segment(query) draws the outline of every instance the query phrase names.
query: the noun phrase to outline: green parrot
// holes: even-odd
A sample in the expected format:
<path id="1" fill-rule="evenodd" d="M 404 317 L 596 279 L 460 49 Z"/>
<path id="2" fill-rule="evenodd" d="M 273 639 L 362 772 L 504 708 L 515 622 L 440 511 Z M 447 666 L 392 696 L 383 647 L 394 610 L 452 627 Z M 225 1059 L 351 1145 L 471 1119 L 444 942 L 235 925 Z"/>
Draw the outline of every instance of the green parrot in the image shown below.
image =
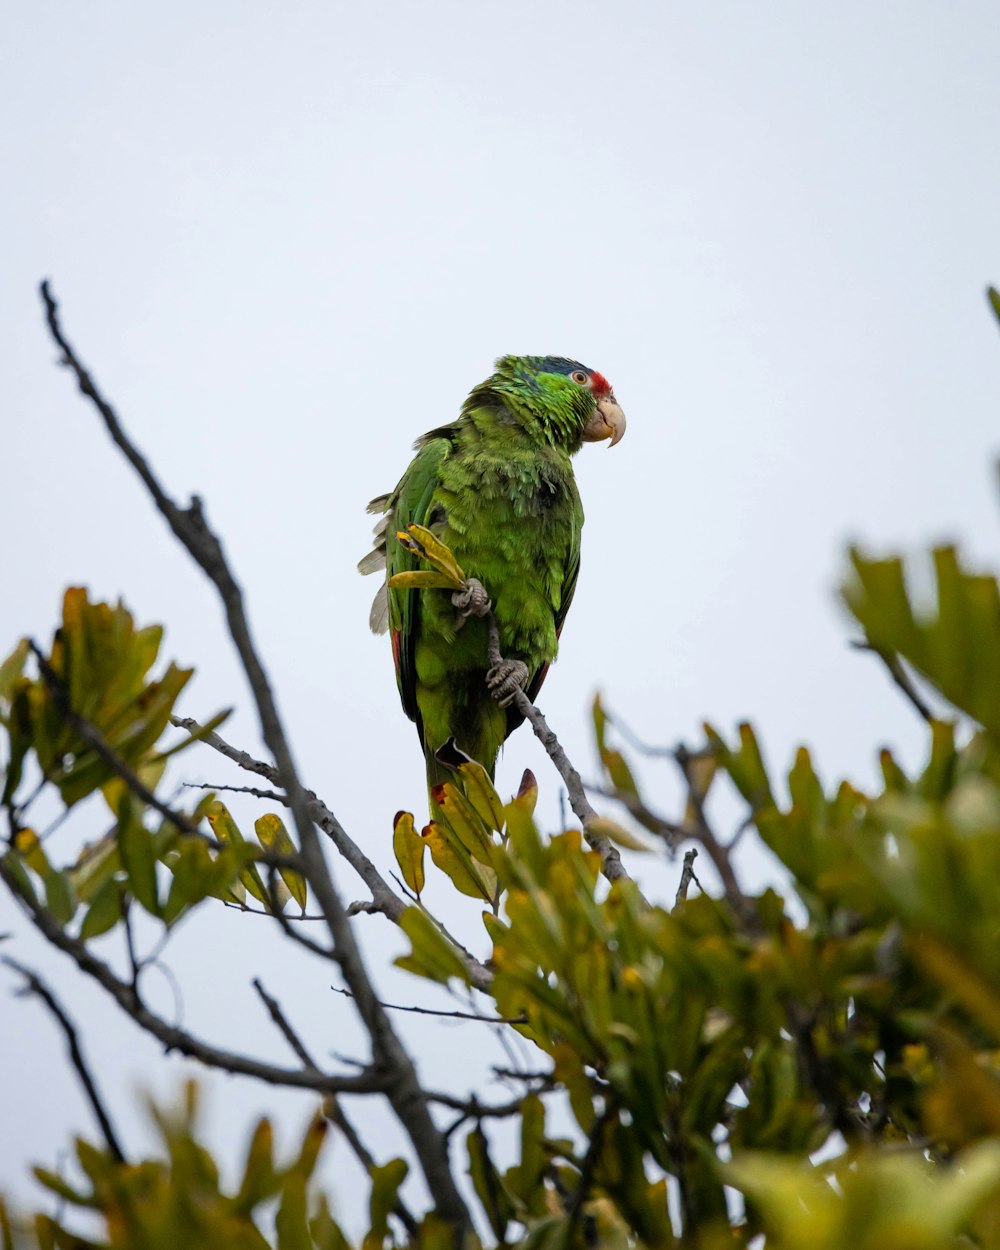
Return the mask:
<path id="1" fill-rule="evenodd" d="M 625 416 L 604 376 L 576 361 L 554 356 L 503 356 L 488 379 L 473 389 L 456 420 L 417 439 L 416 455 L 393 492 L 372 500 L 367 511 L 386 514 L 375 528 L 375 548 L 358 563 L 363 575 L 384 569 L 386 581 L 376 595 L 369 622 L 374 633 L 390 632 L 398 686 L 404 710 L 417 726 L 426 761 L 429 790 L 449 775 L 464 754 L 484 765 L 492 779 L 501 745 L 522 719 L 510 704 L 519 685 L 534 699 L 557 652 L 560 631 L 574 593 L 579 567 L 583 511 L 570 460 L 584 442 L 610 439 L 613 447 L 625 433 Z M 436 589 L 389 589 L 388 581 L 395 573 L 420 567 L 420 561 L 396 537 L 414 522 L 427 528 L 450 548 L 468 579 L 460 592 Z M 491 670 L 487 658 L 488 624 L 481 614 L 488 595 L 497 625 L 503 664 Z"/>

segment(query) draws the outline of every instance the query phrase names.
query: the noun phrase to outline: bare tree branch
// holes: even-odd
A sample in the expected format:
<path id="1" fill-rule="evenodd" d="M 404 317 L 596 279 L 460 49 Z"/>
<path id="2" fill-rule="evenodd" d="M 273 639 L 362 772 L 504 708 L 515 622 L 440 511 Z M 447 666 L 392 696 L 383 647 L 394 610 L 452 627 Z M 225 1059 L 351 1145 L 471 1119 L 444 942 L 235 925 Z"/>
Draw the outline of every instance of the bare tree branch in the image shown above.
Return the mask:
<path id="1" fill-rule="evenodd" d="M 161 1042 L 167 1051 L 175 1050 L 206 1065 L 239 1075 L 252 1076 L 269 1084 L 314 1090 L 320 1094 L 341 1092 L 360 1093 L 384 1092 L 387 1082 L 386 1074 L 376 1067 L 369 1067 L 354 1075 L 344 1076 L 282 1068 L 216 1047 L 171 1024 L 150 1010 L 132 984 L 119 978 L 107 964 L 93 956 L 85 944 L 67 933 L 42 906 L 26 898 L 20 893 L 7 865 L 0 858 L 0 877 L 22 905 L 34 925 L 51 944 L 70 956 L 80 970 L 97 982 L 140 1027 Z"/>
<path id="2" fill-rule="evenodd" d="M 300 1039 L 286 1018 L 277 1000 L 267 993 L 259 978 L 254 977 L 251 984 L 264 1004 L 271 1018 L 288 1042 L 291 1048 L 300 1059 L 304 1068 L 315 1071 L 319 1070 Z"/>
<path id="3" fill-rule="evenodd" d="M 606 1097 L 606 1105 L 594 1123 L 588 1138 L 587 1149 L 581 1164 L 578 1181 L 566 1209 L 567 1223 L 561 1243 L 567 1247 L 573 1244 L 573 1232 L 580 1219 L 593 1182 L 603 1142 L 605 1132 L 609 1123 L 618 1114 L 612 1098 Z"/>
<path id="4" fill-rule="evenodd" d="M 75 1026 L 51 990 L 36 972 L 20 964 L 10 957 L 4 956 L 2 962 L 24 978 L 27 986 L 19 993 L 33 993 L 44 1002 L 63 1030 L 67 1043 L 71 1062 L 77 1073 L 88 1101 L 95 1115 L 110 1153 L 120 1163 L 126 1163 L 126 1157 L 110 1118 L 82 1052 Z"/>
<path id="5" fill-rule="evenodd" d="M 328 1094 L 324 1101 L 324 1115 L 339 1128 L 354 1153 L 367 1172 L 371 1174 L 377 1164 L 344 1111 L 336 1095 Z M 258 978 L 254 978 L 252 984 L 267 1009 L 270 1016 L 306 1069 L 317 1070 L 315 1063 L 301 1039 L 289 1023 L 278 1001 L 266 991 Z M 408 1232 L 415 1237 L 418 1232 L 418 1223 L 401 1199 L 397 1197 L 394 1210 Z"/>
<path id="6" fill-rule="evenodd" d="M 171 530 L 214 585 L 222 602 L 230 634 L 252 691 L 265 744 L 276 762 L 276 783 L 287 794 L 299 840 L 302 869 L 325 916 L 344 979 L 354 993 L 358 1011 L 370 1035 L 376 1067 L 381 1071 L 385 1092 L 412 1143 L 440 1216 L 458 1227 L 469 1227 L 469 1214 L 450 1169 L 447 1142 L 434 1123 L 412 1062 L 379 1002 L 365 968 L 348 917 L 326 865 L 305 792 L 298 776 L 270 684 L 251 636 L 241 590 L 229 568 L 221 543 L 206 521 L 200 500 L 195 496 L 184 510 L 167 495 L 143 456 L 126 435 L 112 407 L 104 399 L 61 331 L 57 305 L 46 282 L 41 287 L 49 329 L 82 393 L 94 403 L 111 438 L 139 476 Z"/>
<path id="7" fill-rule="evenodd" d="M 695 876 L 693 868 L 694 861 L 698 853 L 697 848 L 691 848 L 684 853 L 682 872 L 675 899 L 674 909 L 679 908 L 686 900 L 689 887 Z"/>
<path id="8" fill-rule="evenodd" d="M 449 1093 L 429 1091 L 427 1097 L 435 1103 L 460 1112 L 463 1119 L 506 1118 L 519 1114 L 526 1096 L 522 1095 L 505 1103 L 499 1104 L 483 1104 L 474 1094 L 465 1100 Z M 532 1092 L 546 1092 L 540 1088 Z"/>
<path id="9" fill-rule="evenodd" d="M 682 744 L 674 750 L 674 757 L 684 777 L 688 792 L 688 803 L 694 815 L 693 836 L 706 851 L 718 873 L 730 904 L 745 923 L 756 931 L 759 927 L 755 906 L 742 889 L 731 861 L 728 848 L 722 843 L 709 823 L 704 808 L 704 799 L 693 772 L 693 765 L 704 756 L 699 752 L 692 752 Z"/>

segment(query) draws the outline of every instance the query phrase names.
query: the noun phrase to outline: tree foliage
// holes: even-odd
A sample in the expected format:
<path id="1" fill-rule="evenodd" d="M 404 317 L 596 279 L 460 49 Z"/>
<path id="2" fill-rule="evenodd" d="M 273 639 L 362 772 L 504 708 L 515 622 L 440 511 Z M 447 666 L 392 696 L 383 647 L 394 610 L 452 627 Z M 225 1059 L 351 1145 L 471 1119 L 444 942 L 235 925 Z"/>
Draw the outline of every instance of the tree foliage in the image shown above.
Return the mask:
<path id="1" fill-rule="evenodd" d="M 213 1066 L 316 1092 L 317 1114 L 293 1157 L 276 1161 L 267 1119 L 252 1132 L 239 1184 L 227 1188 L 198 1134 L 196 1090 L 188 1086 L 180 1113 L 152 1108 L 163 1146 L 152 1159 L 129 1158 L 101 1111 L 95 1082 L 89 1090 L 103 1140 L 75 1143 L 77 1179 L 37 1166 L 35 1176 L 57 1201 L 33 1219 L 0 1206 L 0 1244 L 48 1247 L 338 1247 L 348 1244 L 313 1176 L 325 1133 L 343 1132 L 371 1177 L 368 1250 L 394 1245 L 635 1246 L 907 1247 L 1000 1246 L 1000 950 L 996 904 L 1000 871 L 1000 591 L 996 577 L 968 567 L 954 547 L 932 551 L 936 598 L 922 603 L 909 587 L 903 560 L 853 553 L 842 597 L 864 641 L 926 723 L 924 762 L 911 771 L 884 748 L 881 784 L 868 794 L 849 781 L 828 782 L 802 746 L 785 777 L 774 774 L 753 726 L 706 727 L 702 743 L 657 751 L 684 781 L 680 813 L 662 814 L 642 751 L 598 699 L 593 712 L 606 813 L 546 836 L 535 821 L 536 783 L 529 773 L 513 798 L 498 795 L 481 766 L 466 760 L 435 794 L 435 819 L 421 830 L 407 811 L 387 830 L 407 893 L 392 903 L 326 805 L 306 791 L 311 817 L 372 888 L 371 909 L 400 926 L 409 949 L 397 962 L 417 978 L 467 988 L 538 1056 L 509 1105 L 420 1090 L 434 1128 L 444 1108 L 460 1117 L 442 1155 L 462 1194 L 459 1205 L 414 1214 L 401 1196 L 407 1163 L 372 1159 L 337 1095 L 388 1096 L 406 1068 L 359 1005 L 382 1060 L 350 1074 L 327 1070 L 307 1053 L 273 998 L 256 986 L 295 1054 L 297 1066 L 279 1069 L 172 1029 L 170 1043 Z M 181 916 L 230 903 L 272 913 L 275 941 L 293 939 L 302 959 L 339 957 L 334 923 L 326 944 L 298 935 L 293 918 L 311 905 L 330 918 L 329 881 L 265 801 L 251 840 L 213 794 L 182 810 L 161 795 L 167 758 L 200 745 L 285 784 L 279 765 L 250 759 L 215 734 L 219 718 L 170 740 L 172 711 L 191 671 L 157 662 L 162 634 L 72 588 L 50 648 L 21 641 L 0 668 L 6 838 L 0 878 L 42 936 L 69 954 L 140 1027 L 162 1038 L 168 1027 L 143 1002 L 138 973 L 123 981 L 93 952 L 96 938 L 116 932 L 125 940 L 132 906 L 168 933 Z M 62 863 L 30 826 L 42 793 L 68 810 L 99 793 L 112 829 Z M 649 900 L 608 855 L 608 842 L 683 858 L 676 898 Z M 484 929 L 477 950 L 461 948 L 422 900 L 429 871 L 452 883 L 456 908 L 479 902 Z M 732 839 L 718 833 L 720 810 L 741 838 L 758 838 L 780 864 L 771 887 L 752 893 L 741 882 Z M 433 1195 L 449 1193 L 434 1152 L 439 1142 L 400 1118 Z M 513 1158 L 501 1158 L 490 1128 L 500 1116 L 516 1120 L 519 1144 Z M 74 1028 L 37 975 L 8 959 L 30 989 L 46 998 L 69 1037 Z M 719 886 L 702 890 L 700 864 L 709 863 Z M 429 560 L 439 578 L 446 551 Z"/>

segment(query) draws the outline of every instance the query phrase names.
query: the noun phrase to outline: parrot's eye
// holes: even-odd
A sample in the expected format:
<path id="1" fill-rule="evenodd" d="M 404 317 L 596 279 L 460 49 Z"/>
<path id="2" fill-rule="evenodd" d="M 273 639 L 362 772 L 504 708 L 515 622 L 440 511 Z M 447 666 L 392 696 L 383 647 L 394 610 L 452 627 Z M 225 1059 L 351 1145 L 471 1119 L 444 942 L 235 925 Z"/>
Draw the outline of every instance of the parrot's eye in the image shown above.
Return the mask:
<path id="1" fill-rule="evenodd" d="M 581 385 L 587 385 L 589 381 L 588 375 L 584 372 L 580 370 L 576 370 L 571 373 L 570 376 L 573 381 Z"/>

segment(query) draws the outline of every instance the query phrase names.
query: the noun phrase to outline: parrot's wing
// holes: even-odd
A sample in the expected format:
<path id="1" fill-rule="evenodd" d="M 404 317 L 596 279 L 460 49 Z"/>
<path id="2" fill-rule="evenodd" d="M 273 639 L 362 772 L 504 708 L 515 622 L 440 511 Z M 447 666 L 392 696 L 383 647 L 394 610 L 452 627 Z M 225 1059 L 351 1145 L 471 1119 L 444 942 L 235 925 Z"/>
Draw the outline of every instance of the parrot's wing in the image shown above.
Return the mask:
<path id="1" fill-rule="evenodd" d="M 449 438 L 425 436 L 418 445 L 420 449 L 389 500 L 386 533 L 386 582 L 397 573 L 416 569 L 421 566 L 418 557 L 405 549 L 396 537 L 396 531 L 405 531 L 410 523 L 427 526 L 434 493 L 439 483 L 439 467 L 451 452 L 452 444 Z M 388 619 L 398 686 L 402 703 L 407 715 L 420 726 L 420 717 L 416 699 L 415 647 L 420 627 L 420 593 L 410 590 L 388 589 Z"/>

